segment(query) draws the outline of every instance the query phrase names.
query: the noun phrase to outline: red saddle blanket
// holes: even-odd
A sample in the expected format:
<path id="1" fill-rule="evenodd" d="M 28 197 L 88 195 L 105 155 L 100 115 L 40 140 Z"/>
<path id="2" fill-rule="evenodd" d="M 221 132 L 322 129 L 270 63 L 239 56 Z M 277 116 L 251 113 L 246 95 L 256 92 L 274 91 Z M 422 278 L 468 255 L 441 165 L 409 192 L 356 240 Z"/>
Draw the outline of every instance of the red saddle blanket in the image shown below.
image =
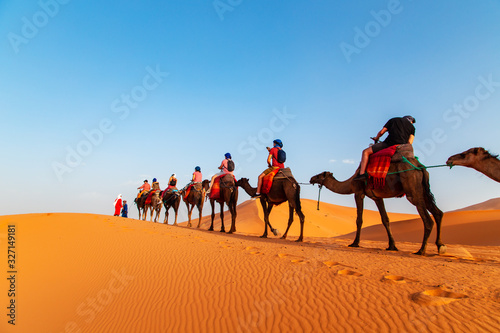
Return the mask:
<path id="1" fill-rule="evenodd" d="M 215 200 L 220 199 L 220 191 L 221 185 L 220 183 L 223 177 L 227 176 L 226 173 L 225 175 L 221 175 L 215 178 L 211 189 L 210 192 L 209 198 Z M 236 182 L 236 180 L 234 176 L 233 177 L 235 184 Z"/>
<path id="2" fill-rule="evenodd" d="M 152 197 L 155 192 L 159 190 L 151 190 L 149 193 L 147 198 L 146 199 L 145 204 L 147 205 L 151 204 L 152 200 Z"/>
<path id="3" fill-rule="evenodd" d="M 392 156 L 394 155 L 396 151 L 397 145 L 394 145 L 379 151 L 375 153 L 370 156 L 367 168 L 367 172 L 369 176 L 368 182 L 370 186 L 374 189 L 379 189 L 385 186 L 385 180 L 389 169 Z"/>
<path id="4" fill-rule="evenodd" d="M 276 168 L 276 169 L 272 171 L 268 174 L 264 176 L 261 189 L 261 193 L 263 194 L 267 194 L 269 193 L 272 186 L 273 180 L 276 174 L 279 172 L 280 168 Z"/>

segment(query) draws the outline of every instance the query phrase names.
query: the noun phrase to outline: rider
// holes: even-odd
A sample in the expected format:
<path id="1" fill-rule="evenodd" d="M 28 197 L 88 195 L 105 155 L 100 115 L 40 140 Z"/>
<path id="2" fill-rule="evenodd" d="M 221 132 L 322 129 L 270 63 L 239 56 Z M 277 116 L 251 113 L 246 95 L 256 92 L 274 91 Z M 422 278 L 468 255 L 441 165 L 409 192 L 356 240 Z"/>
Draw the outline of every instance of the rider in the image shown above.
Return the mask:
<path id="1" fill-rule="evenodd" d="M 146 192 L 151 190 L 151 186 L 148 182 L 148 180 L 144 180 L 144 184 L 136 189 L 139 189 L 143 191 L 140 191 L 137 197 L 138 198 L 140 198 L 142 194 Z"/>
<path id="2" fill-rule="evenodd" d="M 365 180 L 367 177 L 366 170 L 370 155 L 388 147 L 401 144 L 412 144 L 415 136 L 415 128 L 413 124 L 417 121 L 412 116 L 406 115 L 408 116 L 391 118 L 375 136 L 370 138 L 375 141 L 375 144 L 363 150 L 360 166 L 360 172 L 358 176 L 353 179 L 355 180 Z M 389 133 L 386 139 L 382 142 L 378 142 L 381 136 L 387 132 Z"/>
<path id="3" fill-rule="evenodd" d="M 156 178 L 153 178 L 152 188 L 154 192 L 155 191 L 160 190 L 160 186 L 159 183 Z"/>
<path id="4" fill-rule="evenodd" d="M 229 174 L 234 175 L 234 171 L 233 170 L 231 171 L 228 170 L 228 164 L 232 159 L 231 154 L 229 153 L 227 153 L 223 156 L 225 156 L 224 160 L 222 161 L 220 166 L 217 168 L 221 171 L 212 176 L 209 189 L 207 193 L 207 194 L 211 192 L 210 191 L 216 178 L 219 176 Z"/>
<path id="5" fill-rule="evenodd" d="M 266 147 L 269 153 L 267 160 L 268 168 L 264 172 L 260 174 L 258 178 L 258 182 L 257 191 L 254 197 L 259 197 L 264 176 L 277 169 L 284 168 L 284 164 L 278 162 L 278 152 L 283 146 L 283 142 L 279 139 L 273 140 L 273 148 Z"/>
<path id="6" fill-rule="evenodd" d="M 182 189 L 178 192 L 182 192 L 186 190 L 189 186 L 197 183 L 201 183 L 203 179 L 202 177 L 201 168 L 198 166 L 196 166 L 192 176 L 192 180 Z"/>

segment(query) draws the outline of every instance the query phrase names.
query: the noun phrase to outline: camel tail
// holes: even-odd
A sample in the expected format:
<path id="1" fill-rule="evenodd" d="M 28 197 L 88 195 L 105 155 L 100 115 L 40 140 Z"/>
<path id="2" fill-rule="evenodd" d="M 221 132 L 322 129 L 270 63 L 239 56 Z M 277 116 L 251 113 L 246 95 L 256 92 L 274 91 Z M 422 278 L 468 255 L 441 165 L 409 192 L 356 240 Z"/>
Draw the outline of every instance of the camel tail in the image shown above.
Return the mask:
<path id="1" fill-rule="evenodd" d="M 297 183 L 295 183 L 295 185 L 297 188 L 297 190 L 295 192 L 295 209 L 296 213 L 298 212 L 302 212 L 301 206 L 300 193 L 300 185 Z"/>
<path id="2" fill-rule="evenodd" d="M 422 183 L 425 193 L 425 197 L 426 203 L 428 207 L 436 207 L 435 197 L 431 191 L 430 186 L 429 174 L 427 170 L 425 169 L 424 168 L 423 173 Z M 424 166 L 422 165 L 418 165 L 422 167 Z"/>

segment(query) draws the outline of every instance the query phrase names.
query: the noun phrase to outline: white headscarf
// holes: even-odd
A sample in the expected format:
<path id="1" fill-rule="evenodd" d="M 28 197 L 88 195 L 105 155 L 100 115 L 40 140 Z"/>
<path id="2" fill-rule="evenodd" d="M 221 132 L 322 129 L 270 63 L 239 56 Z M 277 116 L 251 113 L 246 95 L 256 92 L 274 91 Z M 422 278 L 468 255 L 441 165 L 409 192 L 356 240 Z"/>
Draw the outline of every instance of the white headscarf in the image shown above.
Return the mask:
<path id="1" fill-rule="evenodd" d="M 114 203 L 115 207 L 117 203 L 119 199 L 120 201 L 122 198 L 122 194 L 119 194 Z"/>

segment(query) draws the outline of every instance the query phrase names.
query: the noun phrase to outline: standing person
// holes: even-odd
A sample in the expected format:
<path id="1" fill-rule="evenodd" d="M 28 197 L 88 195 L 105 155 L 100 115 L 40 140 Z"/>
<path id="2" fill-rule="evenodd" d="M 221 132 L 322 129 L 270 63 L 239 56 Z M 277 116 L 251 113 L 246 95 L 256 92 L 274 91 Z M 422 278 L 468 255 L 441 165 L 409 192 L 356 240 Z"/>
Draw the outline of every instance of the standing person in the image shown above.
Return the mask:
<path id="1" fill-rule="evenodd" d="M 282 141 L 279 139 L 273 140 L 273 148 L 267 147 L 269 154 L 267 160 L 268 168 L 264 172 L 260 174 L 258 178 L 258 182 L 257 191 L 254 197 L 260 196 L 260 193 L 264 176 L 277 169 L 284 168 L 284 163 L 280 163 L 278 160 L 278 152 L 282 149 L 283 145 Z"/>
<path id="2" fill-rule="evenodd" d="M 151 190 L 151 186 L 148 182 L 148 180 L 144 180 L 144 184 L 137 189 L 141 190 L 138 195 L 137 198 L 140 198 L 142 194 L 146 192 Z"/>
<path id="3" fill-rule="evenodd" d="M 126 200 L 123 200 L 123 207 L 121 213 L 122 215 L 121 216 L 125 218 L 128 218 L 128 205 Z"/>
<path id="4" fill-rule="evenodd" d="M 234 175 L 234 162 L 232 161 L 232 157 L 230 153 L 227 153 L 223 156 L 225 156 L 224 160 L 223 160 L 218 168 L 221 171 L 212 176 L 209 189 L 207 193 L 207 194 L 211 192 L 210 191 L 213 185 L 215 178 L 222 175 L 229 174 Z"/>
<path id="5" fill-rule="evenodd" d="M 123 195 L 119 194 L 114 203 L 115 211 L 114 216 L 119 216 L 122 208 L 122 196 Z"/>
<path id="6" fill-rule="evenodd" d="M 411 116 L 391 118 L 376 135 L 377 136 L 370 138 L 375 141 L 375 144 L 363 150 L 360 165 L 360 174 L 352 180 L 363 180 L 367 179 L 366 170 L 370 155 L 388 147 L 401 144 L 412 144 L 414 140 L 415 130 L 414 123 L 417 121 Z M 389 133 L 386 139 L 382 142 L 378 142 L 381 136 L 387 132 Z"/>

